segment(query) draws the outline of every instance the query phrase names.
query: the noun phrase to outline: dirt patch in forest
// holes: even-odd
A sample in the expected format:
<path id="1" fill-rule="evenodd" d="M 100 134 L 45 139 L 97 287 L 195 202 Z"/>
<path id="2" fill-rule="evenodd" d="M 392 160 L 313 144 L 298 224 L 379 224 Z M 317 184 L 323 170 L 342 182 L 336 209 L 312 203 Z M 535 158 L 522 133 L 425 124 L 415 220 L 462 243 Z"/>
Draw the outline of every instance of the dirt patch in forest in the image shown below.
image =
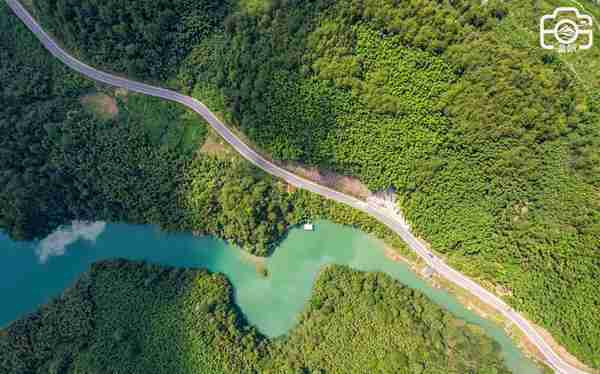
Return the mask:
<path id="1" fill-rule="evenodd" d="M 320 169 L 316 167 L 310 167 L 297 163 L 285 163 L 283 166 L 294 173 L 317 183 L 359 198 L 367 198 L 370 194 L 370 190 L 361 181 L 356 178 L 339 174 L 331 171 Z"/>
<path id="2" fill-rule="evenodd" d="M 102 118 L 110 119 L 116 117 L 119 112 L 116 100 L 112 97 L 103 93 L 96 93 L 92 94 L 89 94 L 82 97 L 81 100 L 82 105 L 89 109 L 95 113 Z"/>
<path id="3" fill-rule="evenodd" d="M 220 155 L 228 151 L 226 146 L 222 144 L 209 142 L 206 142 L 201 146 L 200 151 L 201 153 L 209 155 Z"/>
<path id="4" fill-rule="evenodd" d="M 296 187 L 290 184 L 287 184 L 286 187 L 286 192 L 289 194 L 294 193 L 297 189 Z"/>
<path id="5" fill-rule="evenodd" d="M 200 153 L 212 156 L 228 156 L 232 154 L 232 150 L 230 146 L 219 136 L 214 133 L 210 128 L 209 130 L 206 139 L 202 145 L 199 149 Z"/>

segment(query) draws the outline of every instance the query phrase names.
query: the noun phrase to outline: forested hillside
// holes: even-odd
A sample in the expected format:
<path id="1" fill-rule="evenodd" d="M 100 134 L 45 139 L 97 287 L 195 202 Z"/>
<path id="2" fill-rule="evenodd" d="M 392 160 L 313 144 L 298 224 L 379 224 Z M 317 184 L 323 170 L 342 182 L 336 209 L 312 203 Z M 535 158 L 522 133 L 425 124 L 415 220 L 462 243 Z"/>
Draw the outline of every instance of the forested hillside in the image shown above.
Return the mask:
<path id="1" fill-rule="evenodd" d="M 78 46 L 76 51 L 93 63 L 109 66 L 116 71 L 122 71 L 134 76 L 152 79 L 164 79 L 173 74 L 182 58 L 186 56 L 190 49 L 223 23 L 225 15 L 229 13 L 229 1 L 193 0 L 147 0 L 127 2 L 115 0 L 103 1 L 55 0 L 37 2 L 39 19 L 51 26 L 56 35 L 70 47 Z"/>
<path id="2" fill-rule="evenodd" d="M 275 372 L 285 372 L 289 368 L 306 372 L 353 373 L 361 372 L 402 374 L 423 373 L 510 373 L 500 362 L 496 343 L 481 335 L 481 330 L 475 326 L 467 325 L 431 303 L 420 293 L 410 289 L 382 273 L 362 273 L 340 266 L 331 266 L 322 271 L 317 280 L 308 306 L 300 318 L 299 325 L 291 331 L 287 337 L 269 347 Z"/>
<path id="3" fill-rule="evenodd" d="M 593 72 L 578 71 L 598 55 L 598 45 L 573 60 L 538 48 L 538 18 L 564 2 L 556 0 L 494 1 L 363 0 L 259 1 L 249 8 L 247 2 L 203 1 L 204 14 L 188 2 L 159 2 L 157 7 L 108 6 L 97 0 L 82 2 L 38 0 L 36 14 L 71 50 L 104 68 L 150 80 L 162 79 L 216 108 L 259 147 L 278 160 L 297 161 L 357 176 L 373 190 L 391 187 L 398 191 L 400 204 L 414 231 L 430 242 L 434 250 L 446 254 L 449 263 L 482 282 L 504 287 L 507 301 L 552 333 L 569 351 L 593 367 L 600 367 L 600 315 L 595 311 L 600 303 L 600 290 L 596 286 L 600 265 L 600 82 Z M 46 140 L 44 132 L 20 135 L 13 125 L 7 127 L 16 138 L 1 146 L 10 165 L 20 159 L 18 178 L 6 172 L 1 175 L 12 186 L 0 196 L 0 223 L 20 238 L 46 222 L 56 225 L 72 210 L 44 197 L 65 184 L 51 174 L 43 174 L 51 188 L 17 188 L 37 178 L 41 166 L 34 155 L 46 154 L 47 140 L 40 149 L 15 140 L 35 136 Z M 256 183 L 258 190 L 273 195 L 275 213 L 269 217 L 285 223 L 280 227 L 249 207 L 236 222 L 237 213 L 221 215 L 227 224 L 216 223 L 210 231 L 226 237 L 240 235 L 238 242 L 262 254 L 289 223 L 297 222 L 309 212 L 332 212 L 344 223 L 351 216 L 373 230 L 382 230 L 364 217 L 298 192 L 288 196 L 267 177 L 269 187 Z M 186 216 L 181 206 L 171 212 L 167 195 L 132 193 L 131 184 L 114 200 L 121 219 L 165 219 L 184 229 L 205 220 L 204 216 Z M 177 190 L 184 207 L 216 200 L 217 211 L 234 204 L 208 188 L 187 183 L 183 176 Z M 38 87 L 25 79 L 58 80 L 43 77 L 56 63 L 30 58 L 49 67 L 36 74 L 23 73 L 22 91 Z M 135 214 L 136 200 L 149 202 L 160 196 L 168 200 Z M 238 197 L 242 182 L 223 189 Z M 60 111 L 39 110 L 40 115 L 60 116 Z M 255 231 L 248 215 L 266 227 Z M 172 173 L 152 171 L 173 182 Z M 264 233 L 269 239 L 248 237 L 255 232 Z M 14 50 L 14 38 L 6 40 L 2 41 Z M 174 150 L 169 157 L 179 157 L 186 152 Z M 222 166 L 210 172 L 226 176 Z M 201 160 L 188 165 L 223 162 Z M 17 66 L 30 64 L 25 56 Z M 188 191 L 196 191 L 199 195 L 190 199 Z M 7 66 L 3 75 L 16 70 Z"/>
<path id="4" fill-rule="evenodd" d="M 3 86 L 0 118 L 0 227 L 16 239 L 30 239 L 43 237 L 57 227 L 74 219 L 157 224 L 169 229 L 195 231 L 229 239 L 252 252 L 264 255 L 290 224 L 286 219 L 291 208 L 288 195 L 270 178 L 237 158 L 221 158 L 197 152 L 204 140 L 207 130 L 197 117 L 170 103 L 131 94 L 118 95 L 111 89 L 99 86 L 74 74 L 50 57 L 2 3 L 0 17 L 2 29 L 1 68 Z M 115 102 L 116 114 L 98 113 L 86 104 L 84 98 L 101 95 Z"/>
<path id="5" fill-rule="evenodd" d="M 339 266 L 327 268 L 318 278 L 313 295 L 300 323 L 288 336 L 271 341 L 247 324 L 233 302 L 232 289 L 225 277 L 202 270 L 170 268 L 120 260 L 98 263 L 61 297 L 0 331 L 0 372 L 8 374 L 31 373 L 200 373 L 351 372 L 374 371 L 388 373 L 510 373 L 502 363 L 497 345 L 474 326 L 465 325 L 418 293 L 382 274 L 364 274 Z"/>

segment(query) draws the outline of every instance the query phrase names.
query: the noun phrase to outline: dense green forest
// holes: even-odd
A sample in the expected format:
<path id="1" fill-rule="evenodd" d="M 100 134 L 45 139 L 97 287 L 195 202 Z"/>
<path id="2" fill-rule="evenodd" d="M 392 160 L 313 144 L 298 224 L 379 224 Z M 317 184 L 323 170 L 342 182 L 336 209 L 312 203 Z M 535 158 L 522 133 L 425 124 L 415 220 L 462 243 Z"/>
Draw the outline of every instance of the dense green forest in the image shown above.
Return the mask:
<path id="1" fill-rule="evenodd" d="M 29 239 L 43 237 L 60 225 L 75 219 L 121 221 L 135 223 L 154 223 L 173 230 L 197 231 L 229 239 L 255 253 L 264 255 L 287 228 L 291 197 L 270 178 L 237 158 L 222 158 L 200 154 L 197 150 L 205 139 L 207 130 L 197 117 L 170 103 L 130 94 L 121 97 L 106 87 L 96 87 L 90 82 L 70 73 L 67 69 L 47 55 L 14 16 L 10 16 L 2 2 L 1 24 L 2 28 L 2 80 L 9 83 L 2 92 L 3 106 L 0 111 L 0 225 L 15 239 Z M 83 103 L 82 97 L 98 95 L 98 90 L 117 104 L 118 113 L 113 116 L 100 115 Z"/>
<path id="2" fill-rule="evenodd" d="M 233 290 L 225 277 L 202 270 L 174 268 L 120 260 L 97 263 L 60 297 L 0 331 L 0 371 L 7 374 L 30 373 L 250 373 L 359 372 L 404 373 L 509 373 L 500 356 L 497 344 L 475 326 L 465 325 L 415 291 L 380 273 L 362 273 L 338 266 L 328 267 L 319 276 L 312 296 L 299 324 L 286 336 L 271 341 L 247 324 L 233 302 Z"/>
<path id="3" fill-rule="evenodd" d="M 77 51 L 81 53 L 93 63 L 109 65 L 116 71 L 122 71 L 134 76 L 145 77 L 151 79 L 165 79 L 174 72 L 178 64 L 191 48 L 206 36 L 221 26 L 229 9 L 229 1 L 191 0 L 144 0 L 132 2 L 126 2 L 115 0 L 105 1 L 49 0 L 35 3 L 39 11 L 35 13 L 56 32 L 59 39 L 69 46 L 79 45 Z"/>
<path id="4" fill-rule="evenodd" d="M 166 229 L 211 234 L 229 240 L 257 255 L 267 255 L 289 226 L 311 218 L 328 217 L 338 222 L 352 224 L 401 244 L 390 232 L 365 215 L 301 191 L 289 194 L 285 187 L 238 157 L 227 153 L 212 155 L 197 151 L 207 137 L 207 128 L 195 115 L 173 104 L 156 99 L 114 91 L 106 87 L 98 86 L 74 74 L 50 57 L 2 3 L 0 17 L 2 29 L 2 80 L 9 82 L 2 94 L 4 105 L 0 113 L 0 176 L 5 183 L 0 184 L 0 227 L 15 239 L 30 239 L 43 237 L 57 227 L 74 219 L 157 224 Z M 106 113 L 105 108 L 86 104 L 85 98 L 102 96 L 114 102 L 116 114 Z"/>
<path id="5" fill-rule="evenodd" d="M 442 309 L 432 304 L 424 296 L 382 273 L 362 273 L 340 266 L 328 266 L 318 277 L 308 306 L 300 317 L 299 325 L 292 330 L 286 338 L 276 342 L 270 350 L 275 372 L 285 372 L 289 368 L 311 373 L 321 372 L 332 373 L 355 373 L 359 372 L 404 374 L 421 373 L 502 373 L 509 372 L 501 364 L 496 343 L 482 336 L 480 329 L 456 319 Z"/>
<path id="6" fill-rule="evenodd" d="M 600 327 L 598 278 L 600 258 L 600 79 L 579 69 L 597 55 L 599 46 L 578 53 L 579 64 L 570 64 L 572 59 L 538 48 L 538 17 L 567 2 L 555 0 L 499 1 L 353 0 L 277 1 L 211 1 L 164 1 L 148 9 L 125 2 L 36 1 L 36 15 L 67 47 L 94 64 L 148 80 L 161 80 L 208 103 L 273 158 L 315 165 L 359 177 L 372 191 L 392 187 L 398 192 L 400 204 L 414 231 L 423 237 L 454 266 L 484 283 L 500 285 L 509 292 L 505 299 L 554 335 L 569 351 L 592 367 L 600 367 Z M 15 77 L 4 91 L 0 132 L 10 134 L 0 140 L 1 166 L 0 225 L 17 238 L 37 236 L 76 216 L 159 223 L 166 227 L 216 233 L 260 254 L 267 253 L 287 227 L 313 214 L 328 216 L 390 237 L 390 233 L 362 215 L 304 193 L 287 194 L 275 181 L 235 161 L 190 155 L 183 147 L 159 146 L 141 130 L 130 130 L 142 139 L 137 147 L 115 148 L 122 162 L 111 164 L 105 136 L 89 137 L 100 130 L 92 125 L 75 129 L 61 125 L 60 135 L 77 131 L 57 148 L 42 122 L 98 121 L 81 109 L 65 110 L 86 84 L 33 48 L 16 48 L 34 44 L 13 18 L 2 16 L 2 77 Z M 116 177 L 71 162 L 80 156 L 94 166 L 106 159 Z M 232 210 L 242 188 L 255 188 L 244 209 Z M 72 160 L 63 169 L 73 171 L 67 176 L 45 164 L 49 153 L 53 161 Z M 133 118 L 119 119 L 115 132 L 144 127 Z M 91 140 L 102 153 L 81 154 Z M 208 180 L 216 176 L 214 185 L 194 183 L 190 176 Z M 248 171 L 227 186 L 236 168 Z M 136 157 L 143 156 L 150 168 L 140 170 Z M 100 202 L 80 198 L 88 189 Z M 51 197 L 74 196 L 65 203 Z M 268 214 L 250 204 L 272 208 Z M 163 192 L 156 189 L 157 181 L 165 181 Z M 115 134 L 123 145 L 130 138 Z M 89 177 L 75 183 L 75 174 Z M 269 201 L 258 205 L 262 193 Z"/>

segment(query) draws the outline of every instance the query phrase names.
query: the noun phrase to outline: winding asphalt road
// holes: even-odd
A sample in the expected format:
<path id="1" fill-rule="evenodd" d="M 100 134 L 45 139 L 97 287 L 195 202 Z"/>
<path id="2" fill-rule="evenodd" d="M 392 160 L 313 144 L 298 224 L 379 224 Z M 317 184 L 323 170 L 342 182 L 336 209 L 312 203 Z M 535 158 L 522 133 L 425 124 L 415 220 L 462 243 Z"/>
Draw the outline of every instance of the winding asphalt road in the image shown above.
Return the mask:
<path id="1" fill-rule="evenodd" d="M 234 148 L 246 159 L 266 172 L 280 178 L 293 185 L 347 205 L 371 215 L 397 233 L 417 255 L 441 276 L 476 296 L 484 303 L 492 307 L 517 326 L 533 345 L 537 347 L 551 367 L 556 371 L 562 373 L 585 373 L 570 365 L 561 358 L 530 324 L 530 323 L 500 299 L 461 273 L 453 269 L 432 253 L 410 232 L 409 227 L 403 219 L 384 209 L 302 178 L 268 161 L 243 142 L 230 130 L 203 104 L 194 98 L 169 90 L 126 79 L 97 70 L 72 57 L 57 44 L 40 26 L 25 8 L 16 0 L 5 0 L 14 12 L 36 36 L 50 53 L 74 70 L 94 80 L 107 84 L 128 89 L 128 90 L 181 103 L 197 113 Z"/>

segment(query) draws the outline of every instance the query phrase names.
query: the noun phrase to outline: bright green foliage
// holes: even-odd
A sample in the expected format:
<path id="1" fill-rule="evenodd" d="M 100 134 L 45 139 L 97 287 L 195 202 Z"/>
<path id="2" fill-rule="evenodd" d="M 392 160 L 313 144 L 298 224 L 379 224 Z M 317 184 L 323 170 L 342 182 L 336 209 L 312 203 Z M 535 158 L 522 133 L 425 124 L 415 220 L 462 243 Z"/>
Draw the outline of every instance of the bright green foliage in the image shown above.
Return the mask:
<path id="1" fill-rule="evenodd" d="M 124 262 L 95 265 L 91 272 L 92 284 L 88 291 L 93 297 L 94 306 L 94 332 L 88 342 L 88 348 L 73 360 L 73 373 L 97 373 L 107 371 L 133 373 L 186 373 L 199 372 L 206 373 L 241 372 L 249 369 L 255 364 L 253 357 L 258 354 L 257 343 L 259 337 L 255 329 L 245 326 L 233 303 L 233 289 L 222 275 L 210 274 L 205 271 L 165 268 Z"/>
<path id="2" fill-rule="evenodd" d="M 226 26 L 226 36 L 213 39 L 214 53 L 192 65 L 184 64 L 180 74 L 196 78 L 181 84 L 212 84 L 221 88 L 235 121 L 247 136 L 277 159 L 301 161 L 357 176 L 373 190 L 394 187 L 399 193 L 400 203 L 415 232 L 430 241 L 435 249 L 448 255 L 450 263 L 475 278 L 501 285 L 513 293 L 507 300 L 553 333 L 569 350 L 590 364 L 598 367 L 600 318 L 595 309 L 600 300 L 600 292 L 596 286 L 600 264 L 600 199 L 598 195 L 600 168 L 600 113 L 598 109 L 598 87 L 582 86 L 561 59 L 538 48 L 535 23 L 552 4 L 511 4 L 520 9 L 513 18 L 510 3 L 488 2 L 424 2 L 364 1 L 360 7 L 348 0 L 310 4 L 280 3 L 259 17 L 238 12 Z"/>
<path id="3" fill-rule="evenodd" d="M 244 162 L 237 160 L 225 160 L 207 157 L 196 157 L 188 167 L 179 194 L 181 208 L 186 212 L 185 228 L 220 237 L 231 241 L 257 255 L 265 256 L 271 253 L 274 242 L 284 234 L 288 227 L 288 213 L 292 211 L 291 198 L 268 177 L 262 172 Z"/>
<path id="4" fill-rule="evenodd" d="M 299 324 L 285 337 L 270 341 L 246 324 L 233 302 L 232 288 L 224 276 L 201 270 L 171 268 L 119 260 L 98 263 L 62 296 L 29 316 L 14 322 L 0 332 L 0 372 L 8 374 L 33 373 L 242 373 L 309 372 L 457 373 L 509 373 L 502 363 L 497 345 L 477 328 L 456 319 L 418 293 L 382 274 L 365 274 L 337 266 L 326 268 L 319 277 L 312 296 Z"/>
<path id="5" fill-rule="evenodd" d="M 495 343 L 482 335 L 481 330 L 456 319 L 442 309 L 431 304 L 425 297 L 381 273 L 361 273 L 338 266 L 331 266 L 322 272 L 315 285 L 309 305 L 300 318 L 299 324 L 285 340 L 279 341 L 271 349 L 274 360 L 273 367 L 278 369 L 289 368 L 302 372 L 352 373 L 356 372 L 401 373 L 509 373 L 498 356 L 499 350 Z"/>
<path id="6" fill-rule="evenodd" d="M 16 238 L 36 238 L 73 219 L 105 220 L 160 224 L 169 229 L 198 231 L 231 240 L 255 254 L 266 255 L 290 225 L 313 217 L 324 216 L 399 240 L 366 215 L 302 192 L 289 194 L 269 177 L 239 160 L 215 159 L 193 152 L 203 140 L 207 129 L 191 119 L 190 114 L 171 104 L 131 94 L 119 100 L 119 116 L 114 119 L 98 118 L 83 108 L 78 97 L 93 86 L 89 82 L 70 74 L 36 46 L 27 32 L 9 16 L 4 8 L 0 18 L 7 29 L 16 31 L 14 40 L 27 40 L 27 49 L 2 38 L 5 54 L 28 70 L 33 63 L 40 74 L 30 84 L 31 74 L 19 75 L 7 58 L 2 60 L 2 74 L 16 76 L 13 86 L 3 92 L 5 102 L 0 123 L 2 159 L 0 176 L 7 182 L 0 194 L 0 226 Z M 227 373 L 259 372 L 286 362 L 293 366 L 294 358 L 283 351 L 278 359 L 272 359 L 263 338 L 244 323 L 232 303 L 231 288 L 223 277 L 190 270 L 163 269 L 118 261 L 93 266 L 91 272 L 61 297 L 34 314 L 12 324 L 0 334 L 0 371 L 8 373 L 185 372 Z M 216 103 L 224 97 L 200 81 L 196 87 L 197 92 L 211 92 Z M 306 121 L 320 120 L 315 113 L 307 113 Z M 497 352 L 489 351 L 490 360 L 497 362 Z M 410 364 L 399 354 L 399 365 Z M 308 94 L 310 85 L 301 89 Z"/>
<path id="7" fill-rule="evenodd" d="M 319 0 L 315 1 L 273 1 L 261 8 L 222 7 L 215 1 L 205 12 L 222 14 L 204 28 L 198 17 L 198 33 L 181 21 L 181 30 L 164 29 L 159 41 L 130 58 L 110 55 L 107 51 L 122 50 L 124 39 L 147 40 L 138 36 L 148 20 L 123 33 L 127 38 L 104 38 L 105 33 L 120 33 L 101 22 L 90 23 L 98 31 L 80 32 L 80 19 L 55 17 L 45 19 L 70 48 L 92 44 L 100 62 L 122 72 L 141 61 L 151 69 L 141 75 L 175 77 L 184 91 L 205 99 L 254 142 L 277 159 L 300 161 L 357 176 L 373 190 L 392 187 L 398 191 L 399 202 L 414 231 L 431 242 L 434 249 L 447 255 L 449 263 L 475 278 L 502 286 L 511 292 L 507 300 L 553 334 L 571 353 L 594 367 L 600 367 L 600 315 L 595 311 L 600 303 L 600 289 L 596 287 L 600 266 L 600 121 L 599 90 L 592 78 L 582 83 L 575 78 L 571 68 L 585 66 L 586 52 L 580 51 L 574 65 L 567 65 L 570 59 L 540 50 L 537 42 L 537 21 L 558 3 L 554 1 L 478 1 Z M 334 217 L 338 222 L 355 223 L 388 237 L 389 232 L 362 215 L 300 193 L 286 197 L 268 181 L 253 188 L 251 183 L 227 186 L 225 197 L 215 192 L 223 183 L 205 189 L 185 178 L 188 172 L 146 171 L 144 178 L 119 191 L 109 210 L 122 212 L 112 216 L 135 221 L 161 222 L 163 226 L 202 230 L 231 238 L 239 244 L 265 254 L 285 226 L 314 215 Z M 64 221 L 73 207 L 58 206 L 54 198 L 66 182 L 42 165 L 49 146 L 39 124 L 62 122 L 64 104 L 57 102 L 53 105 L 4 110 L 0 126 L 10 137 L 0 140 L 5 167 L 0 177 L 6 187 L 0 197 L 0 225 L 21 238 L 47 222 L 51 227 Z M 24 77 L 47 82 L 46 76 L 25 73 L 11 90 L 21 103 L 29 103 L 42 87 L 68 97 L 74 86 L 73 79 L 63 88 L 26 82 Z M 242 191 L 253 191 L 245 205 L 270 195 L 274 202 L 264 202 L 270 211 L 266 216 L 246 206 L 238 213 L 230 209 Z M 153 57 L 189 30 L 195 37 L 176 53 L 159 53 L 171 62 Z M 147 178 L 169 179 L 160 196 L 150 193 L 147 198 L 135 195 L 156 184 Z M 190 174 L 206 181 L 211 174 L 225 179 L 223 171 L 201 169 Z M 6 40 L 9 56 L 23 54 L 20 65 L 27 65 L 29 52 L 15 52 L 14 41 Z M 201 212 L 218 212 L 216 221 L 184 212 L 186 206 Z M 140 177 L 131 161 L 118 175 Z M 168 196 L 179 196 L 178 208 L 169 213 Z M 41 5 L 42 18 L 58 13 Z M 29 71 L 48 59 L 33 58 Z M 15 74 L 15 67 L 4 67 L 3 77 Z M 111 19 L 123 9 L 104 10 Z M 158 212 L 149 206 L 151 200 L 159 198 Z M 139 5 L 124 13 L 137 17 Z M 195 165 L 218 165 L 212 161 L 198 161 Z M 44 74 L 56 70 L 42 64 Z M 44 180 L 44 189 L 36 185 L 33 180 Z M 78 13 L 86 6 L 79 4 L 72 8 Z M 155 15 L 165 8 L 147 10 Z M 288 197 L 293 209 L 285 207 Z"/>
<path id="8" fill-rule="evenodd" d="M 197 114 L 189 110 L 184 111 L 181 107 L 165 101 L 164 100 L 141 95 L 131 95 L 126 98 L 127 102 L 124 106 L 126 113 L 126 120 L 142 124 L 145 136 L 151 143 L 155 147 L 191 153 L 197 150 L 199 144 L 203 142 L 207 131 L 206 127 L 199 123 Z"/>
<path id="9" fill-rule="evenodd" d="M 288 227 L 287 216 L 290 209 L 289 197 L 266 175 L 237 160 L 217 160 L 196 152 L 204 140 L 207 130 L 196 115 L 173 104 L 158 99 L 130 94 L 118 97 L 119 115 L 113 119 L 99 118 L 83 108 L 78 97 L 92 87 L 89 81 L 72 77 L 32 40 L 32 36 L 19 24 L 2 3 L 1 21 L 10 38 L 1 38 L 5 53 L 14 60 L 2 59 L 2 74 L 7 76 L 16 71 L 14 85 L 2 92 L 4 105 L 0 111 L 0 227 L 15 239 L 30 239 L 43 237 L 57 227 L 74 219 L 156 224 L 171 230 L 197 231 L 230 240 L 256 254 L 266 255 Z M 32 78 L 14 67 L 13 62 L 26 72 L 33 68 L 40 71 Z M 18 46 L 13 40 L 28 42 Z M 29 78 L 37 85 L 29 85 Z"/>
<path id="10" fill-rule="evenodd" d="M 1 175 L 8 181 L 0 195 L 0 225 L 13 237 L 23 239 L 42 237 L 57 227 L 74 219 L 119 221 L 156 224 L 170 230 L 186 230 L 217 236 L 231 241 L 253 254 L 268 255 L 290 225 L 318 217 L 329 218 L 337 222 L 354 224 L 368 232 L 375 232 L 402 247 L 397 237 L 366 215 L 300 191 L 290 194 L 270 177 L 238 159 L 223 159 L 211 157 L 195 152 L 204 139 L 206 128 L 190 113 L 172 104 L 153 98 L 130 94 L 118 97 L 119 115 L 113 119 L 97 118 L 84 109 L 76 96 L 83 91 L 81 86 L 64 96 L 52 92 L 62 92 L 60 84 L 48 84 L 49 90 L 41 98 L 27 92 L 13 105 L 6 106 L 0 125 L 3 162 L 0 166 Z M 213 105 L 224 99 L 207 86 L 196 85 L 198 92 L 213 92 Z M 47 55 L 33 44 L 30 55 Z M 39 67 L 44 73 L 53 71 L 49 65 Z M 57 75 L 52 81 L 60 82 L 64 75 Z M 19 26 L 17 35 L 28 34 Z M 2 19 L 15 20 L 4 13 Z M 15 52 L 29 49 L 12 47 Z M 29 61 L 24 59 L 23 66 L 28 67 Z M 80 80 L 87 88 L 89 81 Z M 18 79 L 26 83 L 26 76 Z M 49 64 L 54 60 L 48 59 L 44 63 Z"/>

